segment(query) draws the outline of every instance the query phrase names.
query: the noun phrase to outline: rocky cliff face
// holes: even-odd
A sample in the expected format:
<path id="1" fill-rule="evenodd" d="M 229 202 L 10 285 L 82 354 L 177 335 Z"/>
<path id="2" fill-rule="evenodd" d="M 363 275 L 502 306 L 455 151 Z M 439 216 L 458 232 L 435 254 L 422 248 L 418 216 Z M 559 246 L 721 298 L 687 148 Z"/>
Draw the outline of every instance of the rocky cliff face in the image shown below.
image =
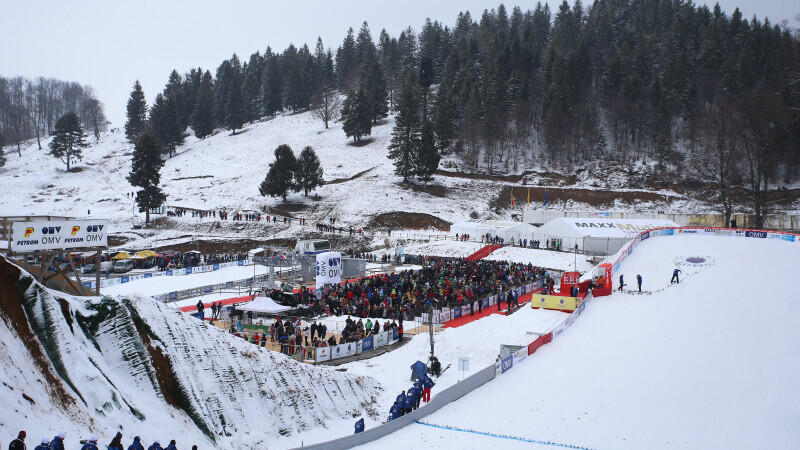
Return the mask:
<path id="1" fill-rule="evenodd" d="M 0 431 L 26 429 L 34 439 L 66 431 L 76 438 L 94 433 L 110 438 L 118 429 L 128 436 L 139 434 L 146 440 L 178 438 L 186 446 L 194 443 L 225 448 L 267 448 L 274 438 L 325 426 L 326 421 L 372 412 L 379 385 L 371 378 L 347 375 L 330 369 L 297 363 L 281 354 L 261 349 L 149 298 L 74 297 L 44 288 L 25 272 L 0 257 L 0 402 L 5 406 L 0 416 Z M 0 435 L 4 443 L 11 436 Z"/>

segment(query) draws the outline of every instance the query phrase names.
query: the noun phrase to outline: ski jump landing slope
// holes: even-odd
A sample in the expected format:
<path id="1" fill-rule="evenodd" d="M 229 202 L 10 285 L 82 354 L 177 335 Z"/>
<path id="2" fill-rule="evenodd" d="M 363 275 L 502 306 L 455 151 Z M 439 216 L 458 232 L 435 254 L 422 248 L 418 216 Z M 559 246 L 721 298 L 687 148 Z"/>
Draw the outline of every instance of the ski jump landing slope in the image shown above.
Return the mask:
<path id="1" fill-rule="evenodd" d="M 776 240 L 690 235 L 644 240 L 619 268 L 630 290 L 639 272 L 650 294 L 619 293 L 595 299 L 573 325 L 518 366 L 470 394 L 425 419 L 427 423 L 540 441 L 547 441 L 589 448 L 680 449 L 800 449 L 800 260 L 800 245 Z M 363 448 L 387 449 L 400 448 L 555 448 L 524 441 L 415 424 Z M 674 267 L 682 269 L 680 285 L 669 283 Z"/>

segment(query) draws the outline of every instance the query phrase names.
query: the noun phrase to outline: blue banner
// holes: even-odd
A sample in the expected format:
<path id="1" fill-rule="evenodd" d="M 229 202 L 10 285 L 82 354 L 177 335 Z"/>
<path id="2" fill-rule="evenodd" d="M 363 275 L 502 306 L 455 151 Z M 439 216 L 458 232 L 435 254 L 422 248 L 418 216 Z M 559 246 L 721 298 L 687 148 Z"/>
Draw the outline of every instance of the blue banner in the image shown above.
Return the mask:
<path id="1" fill-rule="evenodd" d="M 212 270 L 214 271 L 219 270 L 219 264 L 215 264 L 212 266 Z"/>
<path id="2" fill-rule="evenodd" d="M 125 276 L 121 277 L 120 281 L 121 283 L 125 283 L 129 282 L 129 278 L 128 276 Z"/>
<path id="3" fill-rule="evenodd" d="M 644 233 L 641 236 L 641 240 L 644 240 L 649 238 L 650 237 L 650 233 L 649 231 Z"/>
<path id="4" fill-rule="evenodd" d="M 185 274 L 191 274 L 192 272 L 192 267 L 187 267 L 185 270 Z"/>
<path id="5" fill-rule="evenodd" d="M 374 348 L 373 345 L 373 337 L 371 336 L 361 340 L 361 350 L 364 351 L 372 350 Z"/>
<path id="6" fill-rule="evenodd" d="M 461 307 L 456 307 L 453 311 L 453 318 L 455 319 L 460 318 L 462 314 Z"/>
<path id="7" fill-rule="evenodd" d="M 175 291 L 171 292 L 170 291 L 168 298 L 172 301 L 177 300 L 177 292 Z"/>
<path id="8" fill-rule="evenodd" d="M 767 236 L 767 232 L 759 231 L 746 231 L 745 234 L 746 237 L 762 238 L 766 238 Z"/>
<path id="9" fill-rule="evenodd" d="M 165 273 L 166 276 L 173 276 L 173 270 L 167 270 Z"/>
<path id="10" fill-rule="evenodd" d="M 675 235 L 674 234 L 675 229 L 669 228 L 671 229 L 665 229 L 660 231 L 660 234 L 663 236 Z"/>
<path id="11" fill-rule="evenodd" d="M 237 261 L 237 265 L 239 266 L 243 266 L 244 265 L 242 260 L 238 260 L 240 261 Z"/>
<path id="12" fill-rule="evenodd" d="M 398 340 L 399 338 L 399 332 L 398 328 L 393 328 L 392 331 L 392 339 L 394 340 Z"/>
<path id="13" fill-rule="evenodd" d="M 795 241 L 795 236 L 793 235 L 783 235 L 782 234 L 781 239 L 786 241 L 793 242 Z"/>
<path id="14" fill-rule="evenodd" d="M 234 282 L 232 281 L 228 281 L 225 283 L 225 287 L 228 288 L 232 288 L 234 286 Z"/>
<path id="15" fill-rule="evenodd" d="M 203 288 L 203 292 L 206 294 L 211 293 L 212 291 L 212 287 L 208 286 L 207 286 Z"/>
<path id="16" fill-rule="evenodd" d="M 481 307 L 485 308 L 488 308 L 489 306 L 489 299 L 488 297 L 482 300 L 483 306 Z"/>
<path id="17" fill-rule="evenodd" d="M 512 368 L 513 364 L 513 355 L 510 355 L 505 358 L 501 360 L 501 373 L 504 373 Z"/>
<path id="18" fill-rule="evenodd" d="M 145 273 L 144 276 L 144 278 L 152 278 L 153 276 L 153 274 L 151 273 Z"/>

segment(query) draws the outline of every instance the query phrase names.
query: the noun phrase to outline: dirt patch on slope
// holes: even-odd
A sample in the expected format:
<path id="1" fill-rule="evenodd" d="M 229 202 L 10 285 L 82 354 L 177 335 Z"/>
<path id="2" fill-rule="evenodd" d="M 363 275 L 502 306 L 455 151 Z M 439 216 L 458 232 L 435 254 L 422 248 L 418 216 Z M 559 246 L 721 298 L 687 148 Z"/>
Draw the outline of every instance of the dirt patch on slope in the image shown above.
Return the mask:
<path id="1" fill-rule="evenodd" d="M 552 184 L 557 184 L 562 181 L 568 184 L 574 184 L 578 182 L 577 176 L 573 175 L 566 175 L 553 172 L 546 172 L 526 171 L 519 175 L 509 175 L 489 174 L 465 172 L 451 171 L 440 169 L 435 172 L 436 175 L 444 176 L 454 178 L 461 178 L 488 181 L 517 183 L 521 183 L 526 176 L 532 175 L 536 175 Z"/>
<path id="2" fill-rule="evenodd" d="M 547 188 L 548 203 L 571 200 L 577 202 L 585 203 L 597 207 L 612 205 L 617 199 L 630 204 L 640 201 L 655 201 L 667 202 L 670 198 L 661 194 L 643 191 L 623 191 L 595 190 L 575 188 Z M 511 191 L 514 191 L 515 204 L 527 203 L 528 193 L 530 191 L 530 202 L 539 204 L 543 203 L 545 188 L 528 186 L 505 186 L 496 198 L 489 203 L 491 208 L 509 208 L 511 204 Z"/>
<path id="3" fill-rule="evenodd" d="M 0 315 L 20 337 L 33 361 L 46 381 L 46 385 L 53 401 L 65 410 L 69 410 L 75 406 L 73 397 L 68 394 L 60 379 L 56 377 L 50 369 L 50 361 L 45 355 L 42 348 L 31 329 L 22 304 L 22 286 L 18 286 L 21 270 L 0 256 Z"/>
<path id="4" fill-rule="evenodd" d="M 325 185 L 338 184 L 354 180 L 364 175 L 378 167 L 376 166 L 358 173 L 350 177 L 344 178 L 340 178 L 328 181 L 325 181 Z"/>
<path id="5" fill-rule="evenodd" d="M 367 226 L 369 228 L 407 229 L 422 229 L 433 228 L 444 231 L 449 231 L 451 223 L 437 217 L 429 214 L 399 211 L 395 212 L 385 213 L 376 216 L 372 218 Z"/>
<path id="6" fill-rule="evenodd" d="M 446 197 L 449 191 L 447 187 L 442 185 L 434 184 L 420 185 L 413 183 L 396 183 L 396 187 L 397 186 L 402 189 L 407 189 L 416 192 L 423 192 L 429 194 L 433 196 L 442 198 Z"/>
<path id="7" fill-rule="evenodd" d="M 161 349 L 153 346 L 144 324 L 140 318 L 136 315 L 132 314 L 134 325 L 139 336 L 147 350 L 154 368 L 158 384 L 166 402 L 170 405 L 178 409 L 182 409 L 178 384 L 174 377 L 171 362 Z"/>

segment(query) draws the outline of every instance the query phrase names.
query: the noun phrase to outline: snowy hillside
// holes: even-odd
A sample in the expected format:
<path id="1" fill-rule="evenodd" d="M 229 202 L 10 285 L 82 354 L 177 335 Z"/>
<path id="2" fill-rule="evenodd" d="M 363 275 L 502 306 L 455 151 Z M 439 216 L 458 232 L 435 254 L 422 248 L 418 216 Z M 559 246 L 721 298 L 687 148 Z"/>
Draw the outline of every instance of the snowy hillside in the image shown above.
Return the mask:
<path id="1" fill-rule="evenodd" d="M 414 424 L 364 448 L 386 449 L 403 448 L 413 440 L 415 448 L 542 448 L 529 441 L 547 441 L 589 448 L 641 449 L 674 448 L 697 449 L 719 448 L 792 449 L 800 447 L 800 406 L 800 384 L 796 375 L 800 367 L 800 309 L 794 295 L 800 288 L 797 265 L 800 260 L 800 245 L 773 240 L 688 235 L 650 239 L 641 243 L 620 268 L 631 288 L 637 273 L 642 275 L 647 296 L 627 292 L 596 299 L 566 332 L 507 373 L 425 419 L 426 423 L 500 435 L 491 436 Z M 683 270 L 680 285 L 668 283 L 675 265 Z"/>
<path id="2" fill-rule="evenodd" d="M 463 220 L 471 216 L 508 219 L 513 212 L 507 208 L 510 185 L 519 186 L 521 178 L 486 177 L 462 174 L 452 169 L 454 157 L 444 158 L 441 172 L 429 186 L 402 186 L 386 153 L 394 122 L 392 118 L 373 128 L 373 133 L 365 145 L 355 146 L 346 138 L 338 122 L 327 130 L 309 112 L 281 116 L 267 121 L 251 124 L 235 135 L 223 130 L 201 141 L 190 135 L 175 156 L 167 160 L 161 174 L 162 185 L 168 196 L 166 205 L 209 210 L 258 210 L 266 213 L 304 217 L 312 223 L 337 217 L 337 226 L 408 228 L 429 228 L 433 224 Z M 151 230 L 131 232 L 132 216 L 137 213 L 131 193 L 136 190 L 125 180 L 130 170 L 132 148 L 120 130 L 102 134 L 100 141 L 84 151 L 84 160 L 76 164 L 73 172 L 67 173 L 63 163 L 31 142 L 23 148 L 22 157 L 9 152 L 6 166 L 0 169 L 0 186 L 6 194 L 0 197 L 0 210 L 9 215 L 31 214 L 104 217 L 112 219 L 112 234 L 125 234 L 127 238 L 138 240 L 142 248 L 168 240 L 185 243 L 189 234 L 213 237 L 269 236 L 295 238 L 301 230 L 296 223 L 270 225 L 226 222 L 221 228 L 214 218 L 201 219 L 188 216 L 161 221 L 157 234 Z M 313 146 L 322 162 L 326 184 L 315 191 L 320 197 L 319 202 L 304 197 L 301 193 L 291 194 L 285 204 L 279 199 L 261 197 L 257 189 L 274 157 L 274 148 L 283 143 L 289 144 L 297 155 L 306 146 Z M 669 196 L 669 203 L 638 199 L 635 207 L 680 211 L 708 209 L 667 191 L 647 197 Z M 614 209 L 632 209 L 634 204 L 625 203 L 611 191 L 608 206 Z M 526 176 L 527 183 L 564 185 L 532 172 Z M 565 208 L 586 210 L 593 208 L 576 198 L 564 203 Z M 598 179 L 574 179 L 575 185 L 592 190 Z M 524 194 L 516 193 L 520 203 Z"/>
<path id="3" fill-rule="evenodd" d="M 110 437 L 118 429 L 128 436 L 139 434 L 146 440 L 175 438 L 186 447 L 196 442 L 202 448 L 270 448 L 275 439 L 326 426 L 329 421 L 371 412 L 381 389 L 374 379 L 298 363 L 281 354 L 262 349 L 148 298 L 76 298 L 45 289 L 7 261 L 0 259 L 0 271 L 2 291 L 0 307 L 0 403 L 14 413 L 0 415 L 0 441 L 9 443 L 11 430 L 27 429 L 34 439 L 67 430 L 71 442 L 94 433 Z"/>

